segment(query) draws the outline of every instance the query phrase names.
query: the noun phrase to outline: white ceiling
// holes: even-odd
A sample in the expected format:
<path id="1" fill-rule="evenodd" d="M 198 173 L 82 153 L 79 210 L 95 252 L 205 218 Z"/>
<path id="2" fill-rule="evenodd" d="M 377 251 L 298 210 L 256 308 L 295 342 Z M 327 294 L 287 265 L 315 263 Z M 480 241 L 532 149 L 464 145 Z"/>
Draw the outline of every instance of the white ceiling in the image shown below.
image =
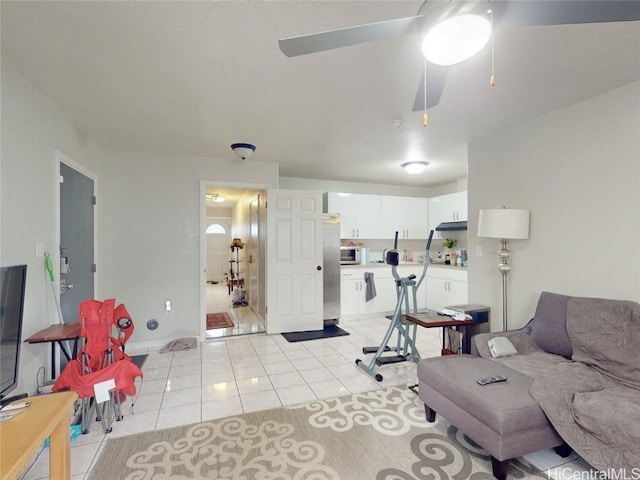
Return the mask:
<path id="1" fill-rule="evenodd" d="M 150 2 L 144 1 L 1 1 L 1 54 L 65 112 L 81 131 L 108 147 L 189 154 L 217 158 L 235 158 L 229 144 L 240 141 L 258 146 L 252 160 L 280 163 L 280 176 L 419 186 L 433 186 L 466 177 L 466 141 L 640 79 L 640 22 L 517 28 L 495 32 L 496 87 L 489 87 L 490 63 L 489 48 L 465 63 L 451 67 L 439 106 L 429 109 L 430 126 L 421 127 L 421 112 L 411 112 L 424 65 L 417 36 L 377 42 L 287 59 L 277 47 L 280 38 L 417 14 L 422 1 L 203 1 Z M 412 154 L 431 162 L 425 173 L 410 177 L 398 166 Z M 392 126 L 393 120 L 402 120 L 403 126 Z"/>

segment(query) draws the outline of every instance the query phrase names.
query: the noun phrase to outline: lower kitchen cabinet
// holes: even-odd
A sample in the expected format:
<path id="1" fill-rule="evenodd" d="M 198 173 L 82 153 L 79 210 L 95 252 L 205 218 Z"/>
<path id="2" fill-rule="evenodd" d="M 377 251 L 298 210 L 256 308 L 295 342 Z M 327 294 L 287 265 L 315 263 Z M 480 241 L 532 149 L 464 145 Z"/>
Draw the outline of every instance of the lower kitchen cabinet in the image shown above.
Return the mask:
<path id="1" fill-rule="evenodd" d="M 429 267 L 426 282 L 426 302 L 427 308 L 434 310 L 440 310 L 447 306 L 462 304 L 468 303 L 467 271 L 450 268 Z"/>
<path id="2" fill-rule="evenodd" d="M 391 267 L 378 267 L 372 268 L 360 267 L 341 268 L 341 316 L 378 313 L 386 315 L 395 309 L 397 301 L 396 285 L 391 272 Z M 366 302 L 366 283 L 363 276 L 365 272 L 374 272 L 374 281 L 376 289 L 376 297 Z M 421 277 L 423 266 L 400 265 L 397 270 L 399 277 L 405 277 L 411 274 L 416 275 L 416 281 Z M 424 293 L 426 278 L 421 287 L 417 292 L 416 297 L 419 309 L 426 307 L 426 297 Z"/>
<path id="3" fill-rule="evenodd" d="M 390 271 L 388 273 L 378 268 L 373 269 L 359 268 L 348 268 L 341 271 L 341 316 L 391 311 L 395 308 L 396 298 L 395 289 Z M 366 283 L 364 277 L 364 272 L 370 272 L 374 273 L 374 282 L 376 289 L 376 297 L 369 301 L 366 301 Z"/>

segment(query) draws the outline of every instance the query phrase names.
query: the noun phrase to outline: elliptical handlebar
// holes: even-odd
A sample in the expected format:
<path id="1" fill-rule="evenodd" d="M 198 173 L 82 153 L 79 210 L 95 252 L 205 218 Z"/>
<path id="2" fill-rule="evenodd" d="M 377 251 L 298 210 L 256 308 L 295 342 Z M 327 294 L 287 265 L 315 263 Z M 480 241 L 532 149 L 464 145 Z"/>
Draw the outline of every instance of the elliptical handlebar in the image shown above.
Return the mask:
<path id="1" fill-rule="evenodd" d="M 397 272 L 397 267 L 399 264 L 399 253 L 397 249 L 398 245 L 398 232 L 396 230 L 394 240 L 394 248 L 386 252 L 385 263 L 392 266 L 392 274 L 395 280 L 401 279 Z M 426 275 L 430 257 L 430 247 L 434 234 L 434 230 L 431 230 L 429 234 L 426 246 L 426 253 L 423 271 L 417 283 L 416 288 L 418 288 Z M 416 279 L 415 275 L 411 275 L 412 279 Z"/>
<path id="2" fill-rule="evenodd" d="M 434 233 L 434 230 L 431 230 L 427 241 L 425 253 L 425 260 L 422 274 L 416 285 L 416 288 L 419 288 L 426 275 L 426 274 L 430 259 L 430 247 Z"/>
<path id="3" fill-rule="evenodd" d="M 394 247 L 392 250 L 387 251 L 385 259 L 385 263 L 395 268 L 399 263 L 399 254 L 397 249 L 398 241 L 398 231 L 395 232 Z"/>

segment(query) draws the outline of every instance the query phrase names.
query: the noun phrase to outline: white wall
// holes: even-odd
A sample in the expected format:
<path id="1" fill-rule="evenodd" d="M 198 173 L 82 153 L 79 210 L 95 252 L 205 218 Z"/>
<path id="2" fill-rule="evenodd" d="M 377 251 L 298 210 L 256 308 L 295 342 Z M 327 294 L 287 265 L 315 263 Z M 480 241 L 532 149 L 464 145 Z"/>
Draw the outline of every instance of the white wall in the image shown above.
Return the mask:
<path id="1" fill-rule="evenodd" d="M 530 239 L 510 242 L 512 271 L 509 275 L 509 327 L 520 327 L 533 316 L 539 293 L 544 290 L 571 295 L 640 300 L 640 82 L 621 88 L 515 126 L 504 132 L 471 142 L 469 146 L 469 303 L 489 304 L 492 308 L 492 330 L 500 330 L 502 323 L 501 277 L 497 270 L 499 241 L 476 237 L 479 208 L 522 208 L 531 210 Z M 484 257 L 475 256 L 477 244 L 484 249 Z"/>
<path id="2" fill-rule="evenodd" d="M 56 208 L 58 169 L 56 150 L 97 175 L 99 235 L 96 255 L 98 266 L 98 299 L 113 297 L 126 304 L 136 324 L 134 343 L 161 345 L 174 338 L 184 336 L 200 336 L 202 323 L 200 318 L 202 278 L 200 268 L 204 215 L 201 181 L 233 183 L 234 188 L 244 185 L 278 185 L 278 165 L 247 160 L 243 162 L 136 152 L 108 151 L 93 145 L 54 104 L 3 59 L 1 71 L 1 122 L 0 206 L 1 210 L 0 261 L 1 265 L 28 264 L 27 286 L 23 333 L 23 339 L 58 320 L 49 279 L 46 275 L 42 258 L 35 258 L 35 242 L 42 242 L 56 265 L 59 257 L 58 250 Z M 40 367 L 49 365 L 48 344 L 23 344 L 20 365 L 20 381 L 17 392 L 35 393 L 37 372 Z M 144 325 L 151 317 L 159 320 L 160 328 L 152 333 Z M 164 310 L 165 299 L 173 302 L 174 312 L 168 316 Z"/>
<path id="3" fill-rule="evenodd" d="M 44 259 L 35 257 L 35 242 L 42 242 L 45 250 L 51 253 L 54 265 L 58 264 L 58 249 L 56 207 L 59 173 L 56 155 L 57 150 L 97 174 L 100 170 L 95 158 L 95 149 L 74 126 L 62 112 L 14 69 L 9 63 L 3 60 L 1 67 L 1 163 L 0 214 L 2 227 L 0 233 L 0 264 L 4 266 L 20 264 L 27 264 L 27 283 L 22 338 L 26 338 L 52 323 L 59 323 L 49 276 L 45 274 Z M 20 382 L 15 393 L 34 393 L 36 386 L 36 372 L 42 366 L 48 366 L 48 344 L 37 344 L 31 345 L 22 343 L 20 370 Z"/>
<path id="4" fill-rule="evenodd" d="M 173 339 L 189 336 L 200 336 L 204 321 L 200 314 L 200 294 L 205 281 L 199 266 L 202 252 L 201 236 L 204 220 L 201 210 L 204 195 L 200 195 L 201 182 L 229 182 L 234 186 L 260 184 L 278 186 L 278 164 L 246 160 L 212 160 L 207 158 L 112 150 L 103 152 L 100 183 L 102 195 L 98 202 L 101 207 L 101 264 L 98 269 L 102 298 L 115 297 L 117 301 L 125 303 L 136 324 L 136 332 L 131 342 L 138 346 L 163 344 Z M 159 328 L 151 332 L 145 325 L 150 318 L 159 321 Z M 169 315 L 165 310 L 166 300 L 172 301 L 173 310 Z"/>

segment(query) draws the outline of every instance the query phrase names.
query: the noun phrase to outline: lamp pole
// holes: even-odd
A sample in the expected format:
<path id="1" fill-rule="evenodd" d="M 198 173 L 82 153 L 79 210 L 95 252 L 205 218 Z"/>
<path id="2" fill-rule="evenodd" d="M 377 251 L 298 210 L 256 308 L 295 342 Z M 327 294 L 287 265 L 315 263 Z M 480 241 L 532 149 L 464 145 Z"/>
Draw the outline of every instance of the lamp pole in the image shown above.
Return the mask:
<path id="1" fill-rule="evenodd" d="M 510 253 L 507 248 L 508 239 L 500 239 L 501 247 L 498 253 L 499 262 L 498 269 L 502 276 L 502 286 L 503 306 L 502 310 L 503 318 L 503 331 L 507 331 L 508 327 L 508 312 L 507 308 L 508 304 L 507 285 L 507 275 L 510 270 L 510 265 L 507 263 L 510 256 Z"/>

